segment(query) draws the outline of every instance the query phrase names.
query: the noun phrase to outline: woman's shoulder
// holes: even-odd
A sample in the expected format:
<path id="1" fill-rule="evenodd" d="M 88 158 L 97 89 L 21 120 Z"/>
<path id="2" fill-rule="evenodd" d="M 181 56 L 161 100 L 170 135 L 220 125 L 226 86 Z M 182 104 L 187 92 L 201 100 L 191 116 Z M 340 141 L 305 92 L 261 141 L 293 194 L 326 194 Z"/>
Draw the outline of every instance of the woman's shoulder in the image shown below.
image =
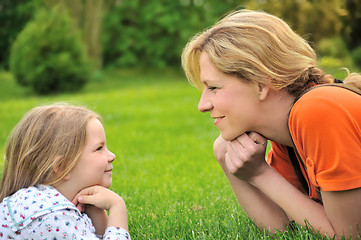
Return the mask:
<path id="1" fill-rule="evenodd" d="M 324 86 L 320 87 L 316 87 L 310 90 L 301 96 L 295 103 L 291 110 L 291 115 L 295 115 L 304 117 L 307 116 L 314 119 L 316 116 L 323 117 L 323 120 L 328 117 L 342 117 L 346 112 L 346 115 L 361 116 L 361 111 L 359 106 L 361 106 L 361 95 L 347 89 L 341 87 L 333 86 Z"/>
<path id="2" fill-rule="evenodd" d="M 315 140 L 315 136 L 322 137 L 323 141 L 331 136 L 336 139 L 336 135 L 341 138 L 347 130 L 351 133 L 350 136 L 359 135 L 361 126 L 361 96 L 358 94 L 344 88 L 331 86 L 324 86 L 322 87 L 317 87 L 304 94 L 293 106 L 290 112 L 288 123 L 291 134 L 293 138 L 303 138 L 311 134 Z"/>
<path id="3" fill-rule="evenodd" d="M 347 88 L 341 86 L 335 85 L 329 85 L 325 86 L 317 86 L 309 90 L 298 99 L 295 105 L 300 103 L 305 104 L 309 104 L 313 106 L 317 107 L 319 102 L 325 102 L 337 104 L 344 104 L 350 102 L 356 101 L 357 102 L 361 102 L 361 95 Z"/>

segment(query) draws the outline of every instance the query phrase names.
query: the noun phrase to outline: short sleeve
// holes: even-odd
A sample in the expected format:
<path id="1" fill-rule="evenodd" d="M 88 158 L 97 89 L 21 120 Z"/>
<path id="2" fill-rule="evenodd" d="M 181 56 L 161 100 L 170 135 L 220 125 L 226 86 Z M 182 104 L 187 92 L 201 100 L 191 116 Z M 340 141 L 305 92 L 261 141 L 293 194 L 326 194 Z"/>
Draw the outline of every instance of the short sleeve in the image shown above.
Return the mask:
<path id="1" fill-rule="evenodd" d="M 131 239 L 129 234 L 128 231 L 122 228 L 118 227 L 108 227 L 105 232 L 103 239 L 110 240 L 129 240 Z"/>
<path id="2" fill-rule="evenodd" d="M 289 127 L 295 145 L 306 167 L 309 180 L 314 186 L 319 187 L 324 191 L 337 191 L 353 189 L 361 187 L 361 96 L 348 90 L 342 88 L 329 86 L 331 87 L 320 87 L 312 90 L 307 93 L 296 102 L 291 111 L 289 119 Z"/>

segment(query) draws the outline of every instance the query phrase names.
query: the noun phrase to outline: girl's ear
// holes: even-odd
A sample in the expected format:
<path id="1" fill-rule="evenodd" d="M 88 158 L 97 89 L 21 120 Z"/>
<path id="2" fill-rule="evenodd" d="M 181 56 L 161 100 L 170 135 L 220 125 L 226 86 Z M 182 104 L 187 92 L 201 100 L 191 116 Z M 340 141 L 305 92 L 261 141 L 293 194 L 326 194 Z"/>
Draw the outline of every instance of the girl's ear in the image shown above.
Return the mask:
<path id="1" fill-rule="evenodd" d="M 66 176 L 62 179 L 66 180 L 69 180 L 70 178 L 70 174 L 69 174 L 65 175 Z"/>
<path id="2" fill-rule="evenodd" d="M 61 156 L 57 156 L 54 160 L 53 171 L 54 172 L 57 177 L 58 175 L 58 177 L 62 175 L 63 173 L 59 166 L 60 166 L 60 164 Z M 65 180 L 69 180 L 70 178 L 70 174 L 68 174 L 62 178 Z"/>

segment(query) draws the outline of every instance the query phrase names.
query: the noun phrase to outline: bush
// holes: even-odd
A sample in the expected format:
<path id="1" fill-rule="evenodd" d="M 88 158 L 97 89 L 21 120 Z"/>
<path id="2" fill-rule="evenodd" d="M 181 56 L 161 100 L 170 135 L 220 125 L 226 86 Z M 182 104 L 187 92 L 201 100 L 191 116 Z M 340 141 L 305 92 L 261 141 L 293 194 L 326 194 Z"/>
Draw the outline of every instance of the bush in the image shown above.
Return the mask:
<path id="1" fill-rule="evenodd" d="M 352 51 L 351 55 L 354 63 L 357 67 L 361 67 L 361 45 L 357 47 Z"/>
<path id="2" fill-rule="evenodd" d="M 10 53 L 10 70 L 14 75 L 18 83 L 24 86 L 31 86 L 38 94 L 45 94 L 58 92 L 73 91 L 80 89 L 87 81 L 90 74 L 90 64 L 86 56 L 85 47 L 82 42 L 80 34 L 72 27 L 70 18 L 66 11 L 58 7 L 48 10 L 39 10 L 35 15 L 34 19 L 28 23 L 19 35 L 12 46 Z"/>
<path id="3" fill-rule="evenodd" d="M 322 68 L 333 69 L 342 69 L 340 68 L 344 67 L 344 63 L 342 59 L 331 57 L 326 56 L 319 59 L 318 63 Z"/>
<path id="4" fill-rule="evenodd" d="M 318 45 L 318 50 L 319 54 L 323 57 L 328 56 L 326 57 L 340 58 L 344 58 L 348 56 L 349 54 L 346 44 L 342 38 L 340 37 L 336 37 L 332 38 L 327 38 L 320 41 Z"/>

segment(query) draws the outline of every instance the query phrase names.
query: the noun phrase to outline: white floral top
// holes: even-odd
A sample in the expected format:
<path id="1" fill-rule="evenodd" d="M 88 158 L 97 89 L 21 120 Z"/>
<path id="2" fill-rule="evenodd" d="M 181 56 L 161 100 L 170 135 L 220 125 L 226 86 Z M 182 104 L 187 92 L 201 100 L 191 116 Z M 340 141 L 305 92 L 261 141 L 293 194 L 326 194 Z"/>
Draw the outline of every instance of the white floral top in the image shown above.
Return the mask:
<path id="1" fill-rule="evenodd" d="M 54 188 L 46 185 L 38 185 L 25 189 L 21 189 L 11 196 L 4 198 L 0 205 L 0 239 L 45 239 L 49 240 L 70 239 L 81 239 L 85 240 L 92 239 L 104 239 L 125 240 L 130 239 L 129 233 L 124 229 L 116 227 L 108 227 L 105 232 L 104 236 L 98 237 L 95 233 L 95 229 L 90 218 L 84 213 L 82 214 L 73 204 Z"/>

